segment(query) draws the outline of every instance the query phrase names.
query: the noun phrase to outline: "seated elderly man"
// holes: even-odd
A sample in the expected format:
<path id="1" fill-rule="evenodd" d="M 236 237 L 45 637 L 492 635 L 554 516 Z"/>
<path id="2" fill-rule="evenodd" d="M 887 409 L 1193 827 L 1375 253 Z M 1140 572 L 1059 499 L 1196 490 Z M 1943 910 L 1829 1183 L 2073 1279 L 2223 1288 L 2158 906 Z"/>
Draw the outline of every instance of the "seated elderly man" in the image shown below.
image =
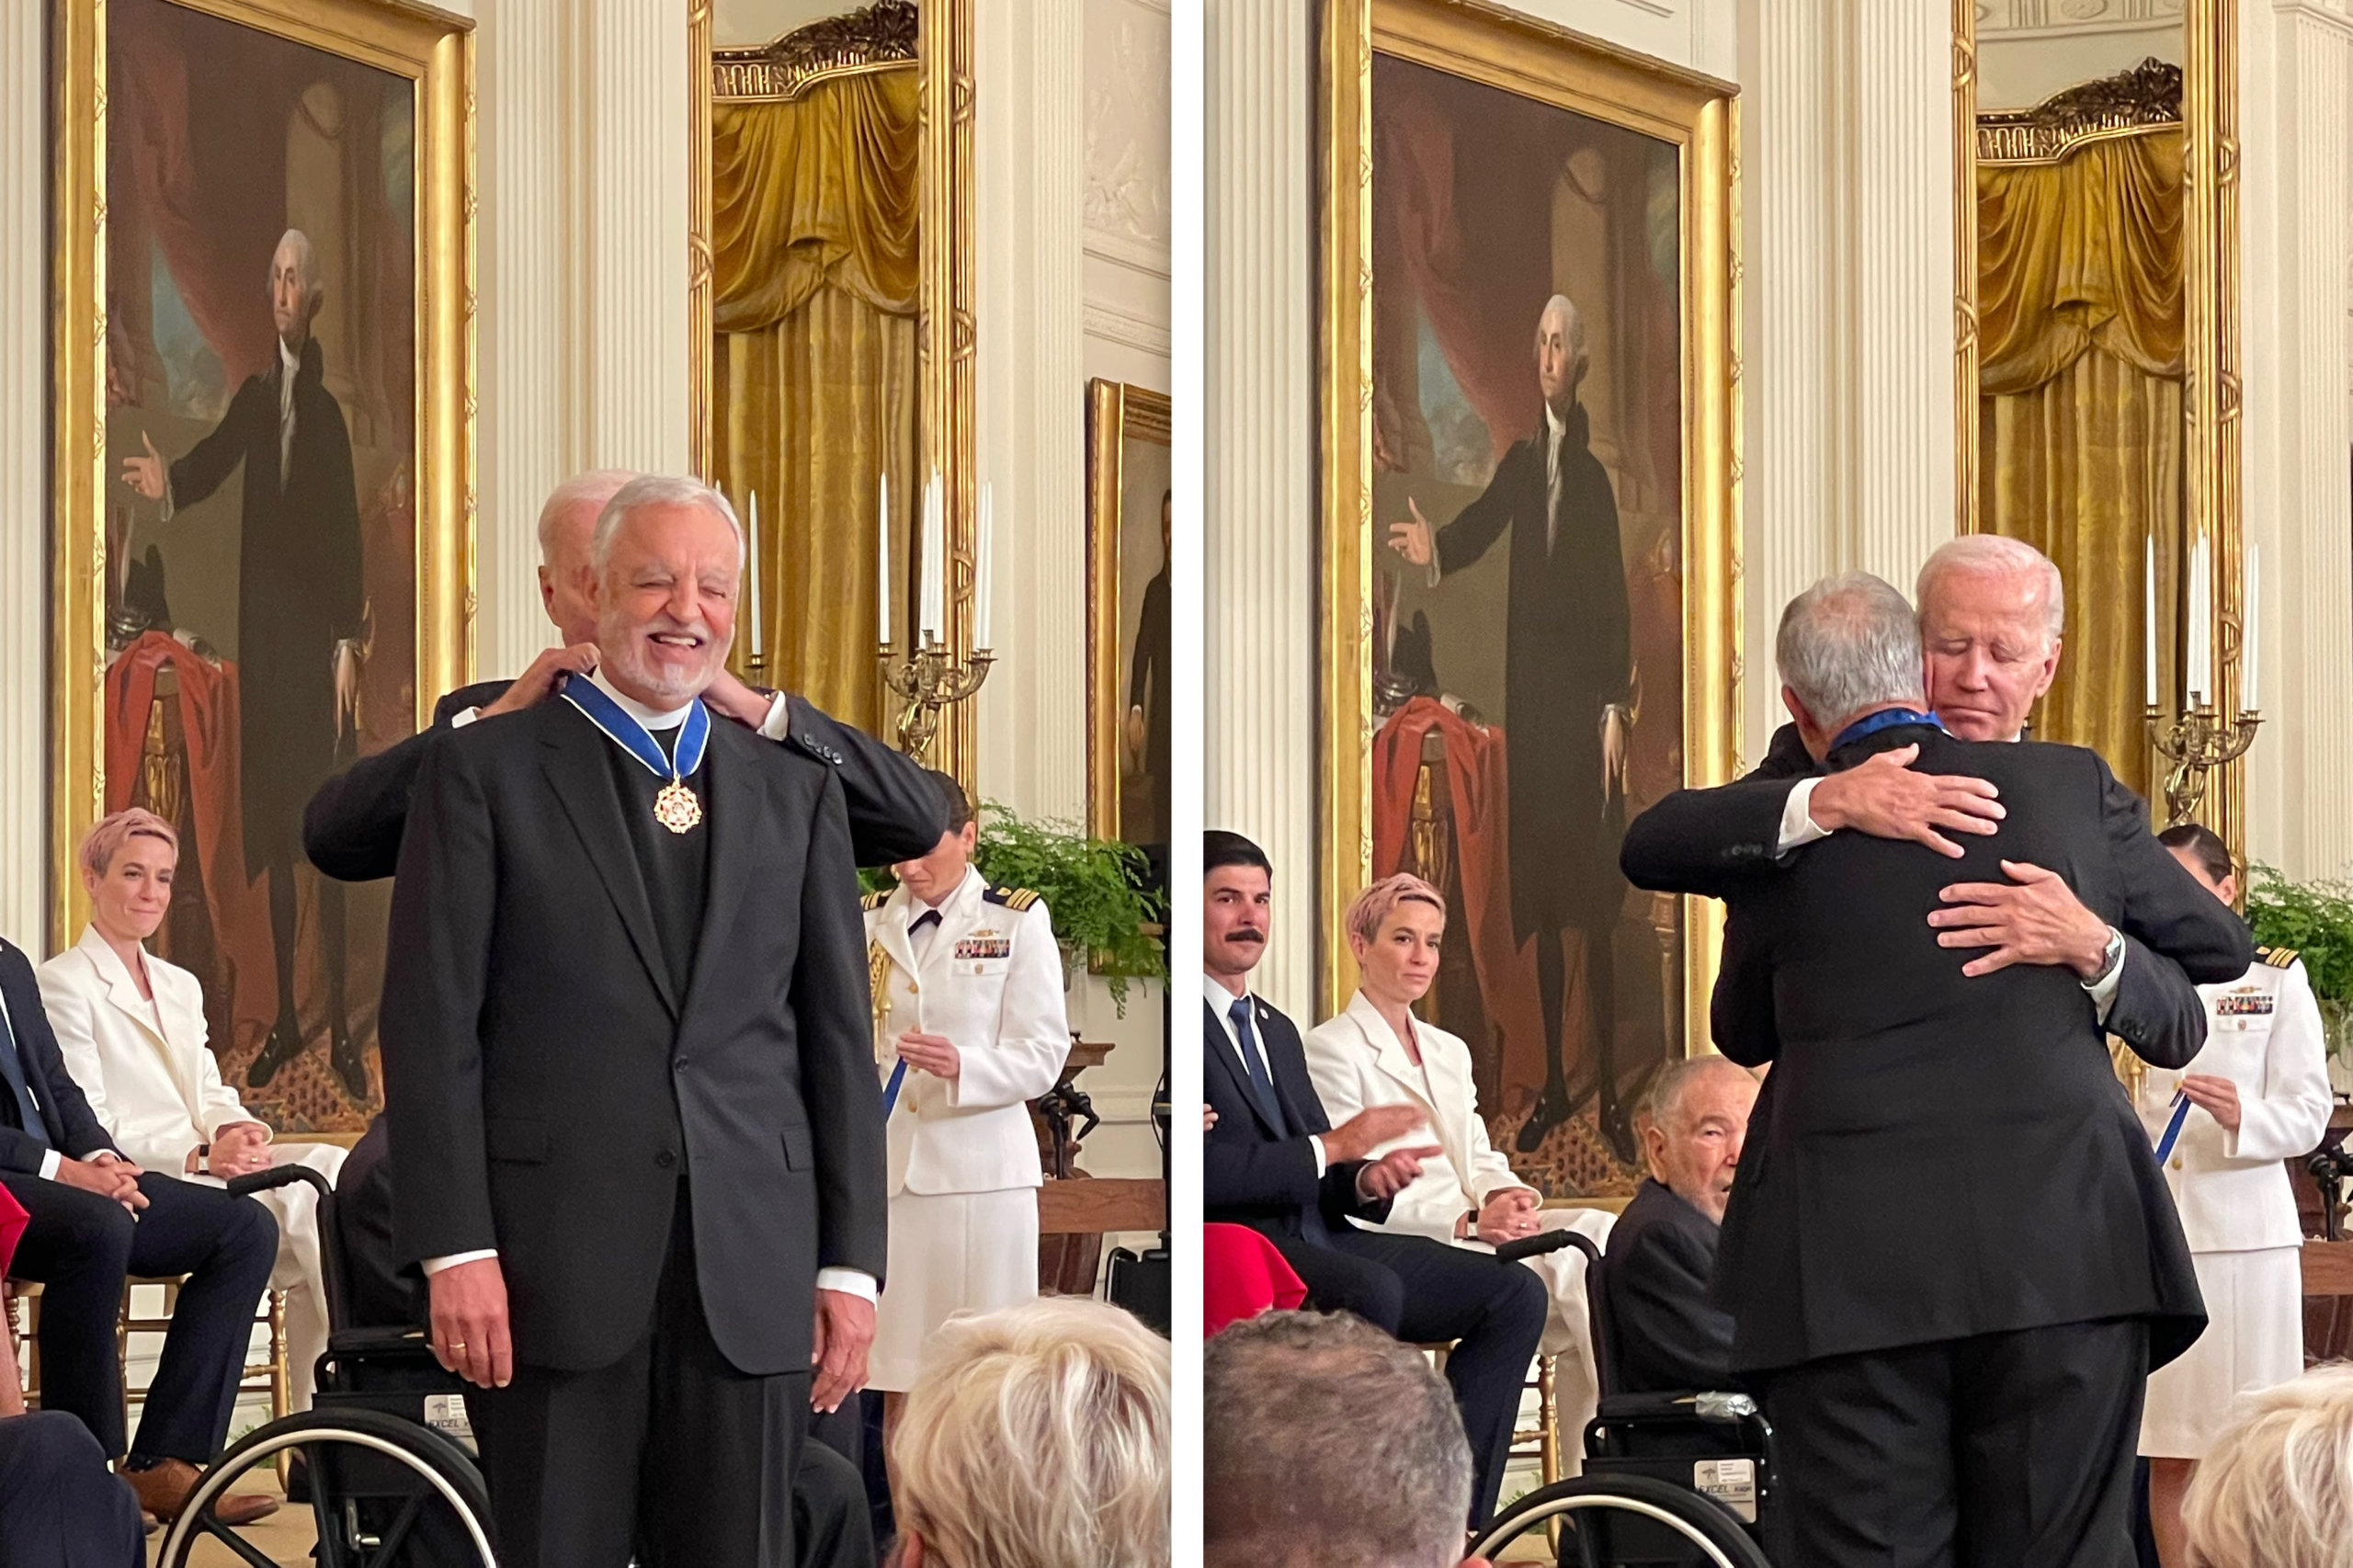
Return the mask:
<path id="1" fill-rule="evenodd" d="M 1045 1297 L 983 1314 L 954 1317 L 931 1335 L 889 1449 L 900 1536 L 892 1568 L 1167 1568 L 1171 1562 L 1171 1346 L 1123 1310 L 1083 1298 Z"/>
<path id="2" fill-rule="evenodd" d="M 1733 1320 L 1709 1301 L 1720 1232 L 1758 1088 L 1754 1074 L 1723 1057 L 1710 1055 L 1676 1062 L 1660 1076 L 1649 1096 L 1643 1138 L 1650 1173 L 1609 1234 L 1603 1283 L 1607 1317 L 1617 1357 L 1615 1393 L 1685 1392 L 1725 1387 L 1729 1383 Z"/>
<path id="3" fill-rule="evenodd" d="M 1273 1312 L 1218 1333 L 1205 1346 L 1202 1376 L 1203 1563 L 1212 1568 L 1452 1568 L 1462 1556 L 1461 1529 L 1473 1482 L 1472 1456 L 1450 1392 L 1425 1355 L 1351 1315 Z"/>

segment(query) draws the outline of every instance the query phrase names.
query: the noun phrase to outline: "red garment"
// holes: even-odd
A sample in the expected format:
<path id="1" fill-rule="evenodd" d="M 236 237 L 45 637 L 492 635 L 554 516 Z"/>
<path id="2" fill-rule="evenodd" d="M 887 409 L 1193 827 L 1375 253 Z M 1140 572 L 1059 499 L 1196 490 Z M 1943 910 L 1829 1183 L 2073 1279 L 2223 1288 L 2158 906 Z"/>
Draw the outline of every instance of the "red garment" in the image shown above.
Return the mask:
<path id="1" fill-rule="evenodd" d="M 28 1214 L 5 1187 L 0 1187 L 0 1275 L 5 1275 L 12 1263 L 15 1251 L 24 1231 L 28 1223 Z"/>
<path id="2" fill-rule="evenodd" d="M 1502 728 L 1473 726 L 1434 699 L 1417 696 L 1377 732 L 1373 743 L 1373 874 L 1376 881 L 1402 870 L 1425 736 L 1434 729 L 1444 736 L 1458 869 L 1462 886 L 1468 936 L 1485 1013 L 1507 1040 L 1541 1042 L 1544 1036 L 1532 945 L 1522 946 L 1515 940 L 1510 888 L 1506 737 Z"/>
<path id="3" fill-rule="evenodd" d="M 1269 1310 L 1296 1310 L 1305 1301 L 1306 1288 L 1269 1240 L 1242 1224 L 1211 1223 L 1202 1226 L 1204 1333 L 1213 1335 L 1225 1327 Z"/>
<path id="4" fill-rule="evenodd" d="M 238 669 L 233 662 L 211 663 L 161 631 L 149 631 L 115 659 L 106 674 L 105 758 L 106 810 L 108 813 L 129 807 L 140 765 L 158 670 L 168 665 L 176 670 L 188 767 L 188 786 L 205 896 L 217 942 L 231 970 L 231 1014 L 236 1040 L 211 1042 L 217 1053 L 266 1035 L 277 1017 L 275 957 L 265 883 L 245 879 L 239 769 L 240 708 Z"/>

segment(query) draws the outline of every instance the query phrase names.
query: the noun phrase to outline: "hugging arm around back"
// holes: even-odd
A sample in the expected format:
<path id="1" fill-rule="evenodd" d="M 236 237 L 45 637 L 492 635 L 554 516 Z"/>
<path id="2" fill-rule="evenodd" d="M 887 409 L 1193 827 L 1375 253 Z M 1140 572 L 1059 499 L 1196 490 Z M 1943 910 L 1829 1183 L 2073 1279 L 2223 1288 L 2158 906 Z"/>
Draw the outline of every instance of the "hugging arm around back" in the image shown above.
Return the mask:
<path id="1" fill-rule="evenodd" d="M 1792 788 L 1814 769 L 1792 724 L 1778 729 L 1764 762 L 1737 781 L 1721 786 L 1678 790 L 1665 796 L 1628 823 L 1620 851 L 1620 869 L 1631 882 L 1648 891 L 1721 897 L 1743 878 L 1778 867 L 1781 821 Z"/>

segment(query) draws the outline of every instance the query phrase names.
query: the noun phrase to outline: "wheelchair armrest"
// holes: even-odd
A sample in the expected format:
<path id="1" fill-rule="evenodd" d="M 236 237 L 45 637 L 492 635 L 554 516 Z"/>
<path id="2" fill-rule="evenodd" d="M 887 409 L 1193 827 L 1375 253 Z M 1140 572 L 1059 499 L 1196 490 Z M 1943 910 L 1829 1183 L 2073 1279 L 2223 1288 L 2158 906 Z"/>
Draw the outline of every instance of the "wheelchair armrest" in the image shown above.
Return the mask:
<path id="1" fill-rule="evenodd" d="M 311 1184 L 323 1199 L 332 1191 L 331 1184 L 322 1173 L 301 1165 L 289 1164 L 232 1178 L 226 1182 L 226 1189 L 231 1195 L 241 1197 L 301 1182 Z"/>
<path id="2" fill-rule="evenodd" d="M 1603 1421 L 1648 1421 L 1669 1420 L 1686 1422 L 1695 1419 L 1713 1425 L 1740 1426 L 1756 1416 L 1759 1409 L 1747 1394 L 1726 1391 L 1692 1391 L 1688 1392 L 1636 1393 L 1605 1396 L 1597 1402 L 1597 1416 Z"/>

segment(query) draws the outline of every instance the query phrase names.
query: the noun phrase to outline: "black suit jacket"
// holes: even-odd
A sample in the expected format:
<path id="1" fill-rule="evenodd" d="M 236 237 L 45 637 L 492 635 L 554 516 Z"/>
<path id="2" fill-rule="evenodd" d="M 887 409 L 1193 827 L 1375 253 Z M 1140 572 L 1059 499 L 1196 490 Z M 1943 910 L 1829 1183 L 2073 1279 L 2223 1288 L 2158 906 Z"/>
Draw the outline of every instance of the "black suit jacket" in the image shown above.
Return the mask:
<path id="1" fill-rule="evenodd" d="M 428 1316 L 415 1274 L 401 1267 L 394 1235 L 389 1133 L 384 1117 L 380 1112 L 352 1149 L 338 1176 L 332 1210 L 347 1322 L 337 1326 L 356 1328 L 403 1328 L 424 1324 Z"/>
<path id="2" fill-rule="evenodd" d="M 413 790 L 428 739 L 467 709 L 485 707 L 503 694 L 509 683 L 494 680 L 464 687 L 440 699 L 431 728 L 357 762 L 319 787 L 303 813 L 303 841 L 307 855 L 321 872 L 340 881 L 359 881 L 392 876 L 396 869 Z M 842 723 L 798 697 L 790 697 L 786 745 L 838 770 L 848 819 L 851 847 L 858 866 L 892 864 L 930 853 L 945 830 L 945 803 L 919 764 L 854 727 Z"/>
<path id="3" fill-rule="evenodd" d="M 1217 1012 L 1205 1002 L 1204 1094 L 1219 1119 L 1206 1136 L 1203 1175 L 1205 1217 L 1209 1221 L 1242 1223 L 1275 1238 L 1299 1240 L 1313 1228 L 1310 1214 L 1328 1232 L 1339 1232 L 1352 1215 L 1377 1221 L 1387 1217 L 1388 1202 L 1368 1203 L 1358 1197 L 1355 1184 L 1365 1161 L 1331 1162 L 1319 1177 L 1310 1138 L 1329 1132 L 1329 1122 L 1309 1074 L 1299 1033 L 1286 1016 L 1254 996 L 1254 1018 L 1289 1129 L 1277 1129 L 1265 1119 Z"/>
<path id="4" fill-rule="evenodd" d="M 608 1366 L 647 1332 L 683 1177 L 691 1176 L 694 1241 L 703 1309 L 717 1346 L 740 1371 L 761 1376 L 808 1369 L 815 1270 L 838 1265 L 883 1275 L 887 1197 L 858 892 L 836 770 L 730 723 L 713 723 L 701 778 L 710 842 L 707 899 L 688 987 L 675 994 L 603 735 L 570 703 L 551 702 L 437 735 L 426 747 L 393 892 L 381 1027 L 399 1252 L 403 1264 L 486 1247 L 501 1253 L 518 1360 L 561 1370 Z"/>
<path id="5" fill-rule="evenodd" d="M 1779 856 L 1781 816 L 1796 783 L 1824 771 L 1808 754 L 1794 724 L 1779 727 L 1762 764 L 1728 786 L 1677 790 L 1663 798 L 1629 824 L 1620 858 L 1624 873 L 1638 888 L 1722 899 L 1757 877 L 1775 874 L 1804 857 L 1804 849 Z M 2165 946 L 2164 933 L 2125 926 L 2126 954 L 2105 1025 L 2145 1059 L 2166 1065 L 2185 1063 L 2205 1041 L 2206 1014 L 2195 984 L 2237 977 L 2185 972 L 2180 954 Z M 2125 864 L 2144 864 L 2142 846 L 2154 841 L 2143 801 L 2102 766 L 2101 815 L 2105 832 Z"/>
<path id="6" fill-rule="evenodd" d="M 77 1161 L 100 1152 L 120 1153 L 90 1109 L 83 1092 L 69 1074 L 44 1010 L 35 973 L 28 956 L 11 943 L 0 938 L 0 1002 L 4 1002 L 24 1074 L 43 1118 L 46 1143 L 25 1133 L 15 1096 L 0 1085 L 0 1171 L 38 1176 L 49 1148 Z"/>
<path id="7" fill-rule="evenodd" d="M 2029 965 L 1964 978 L 1965 952 L 1940 948 L 1926 918 L 1949 881 L 1996 880 L 2003 858 L 2050 867 L 2104 920 L 2151 937 L 2201 980 L 2238 975 L 2251 958 L 2246 926 L 2145 834 L 2120 845 L 2107 828 L 2109 775 L 2096 753 L 2066 745 L 1966 743 L 1925 725 L 1888 728 L 1832 755 L 1834 768 L 1916 741 L 1923 768 L 1992 779 L 2011 810 L 1996 835 L 1967 838 L 1959 862 L 1912 843 L 1843 833 L 1812 846 L 1783 873 L 1733 890 L 1712 1020 L 1718 1048 L 1743 1065 L 1775 1062 L 1752 1121 L 1720 1245 L 1715 1297 L 1735 1318 L 1733 1367 L 1741 1372 L 1922 1343 L 2100 1319 L 2149 1318 L 2154 1363 L 2177 1356 L 2203 1327 L 2204 1311 L 2175 1209 L 2143 1130 L 2114 1074 L 2090 1001 L 2069 971 Z"/>
<path id="8" fill-rule="evenodd" d="M 1601 1276 L 1608 1327 L 1615 1351 L 1611 1394 L 1703 1391 L 1728 1388 L 1733 1328 L 1732 1317 L 1709 1299 L 1721 1235 L 1718 1224 L 1664 1185 L 1647 1177 L 1609 1232 Z"/>

